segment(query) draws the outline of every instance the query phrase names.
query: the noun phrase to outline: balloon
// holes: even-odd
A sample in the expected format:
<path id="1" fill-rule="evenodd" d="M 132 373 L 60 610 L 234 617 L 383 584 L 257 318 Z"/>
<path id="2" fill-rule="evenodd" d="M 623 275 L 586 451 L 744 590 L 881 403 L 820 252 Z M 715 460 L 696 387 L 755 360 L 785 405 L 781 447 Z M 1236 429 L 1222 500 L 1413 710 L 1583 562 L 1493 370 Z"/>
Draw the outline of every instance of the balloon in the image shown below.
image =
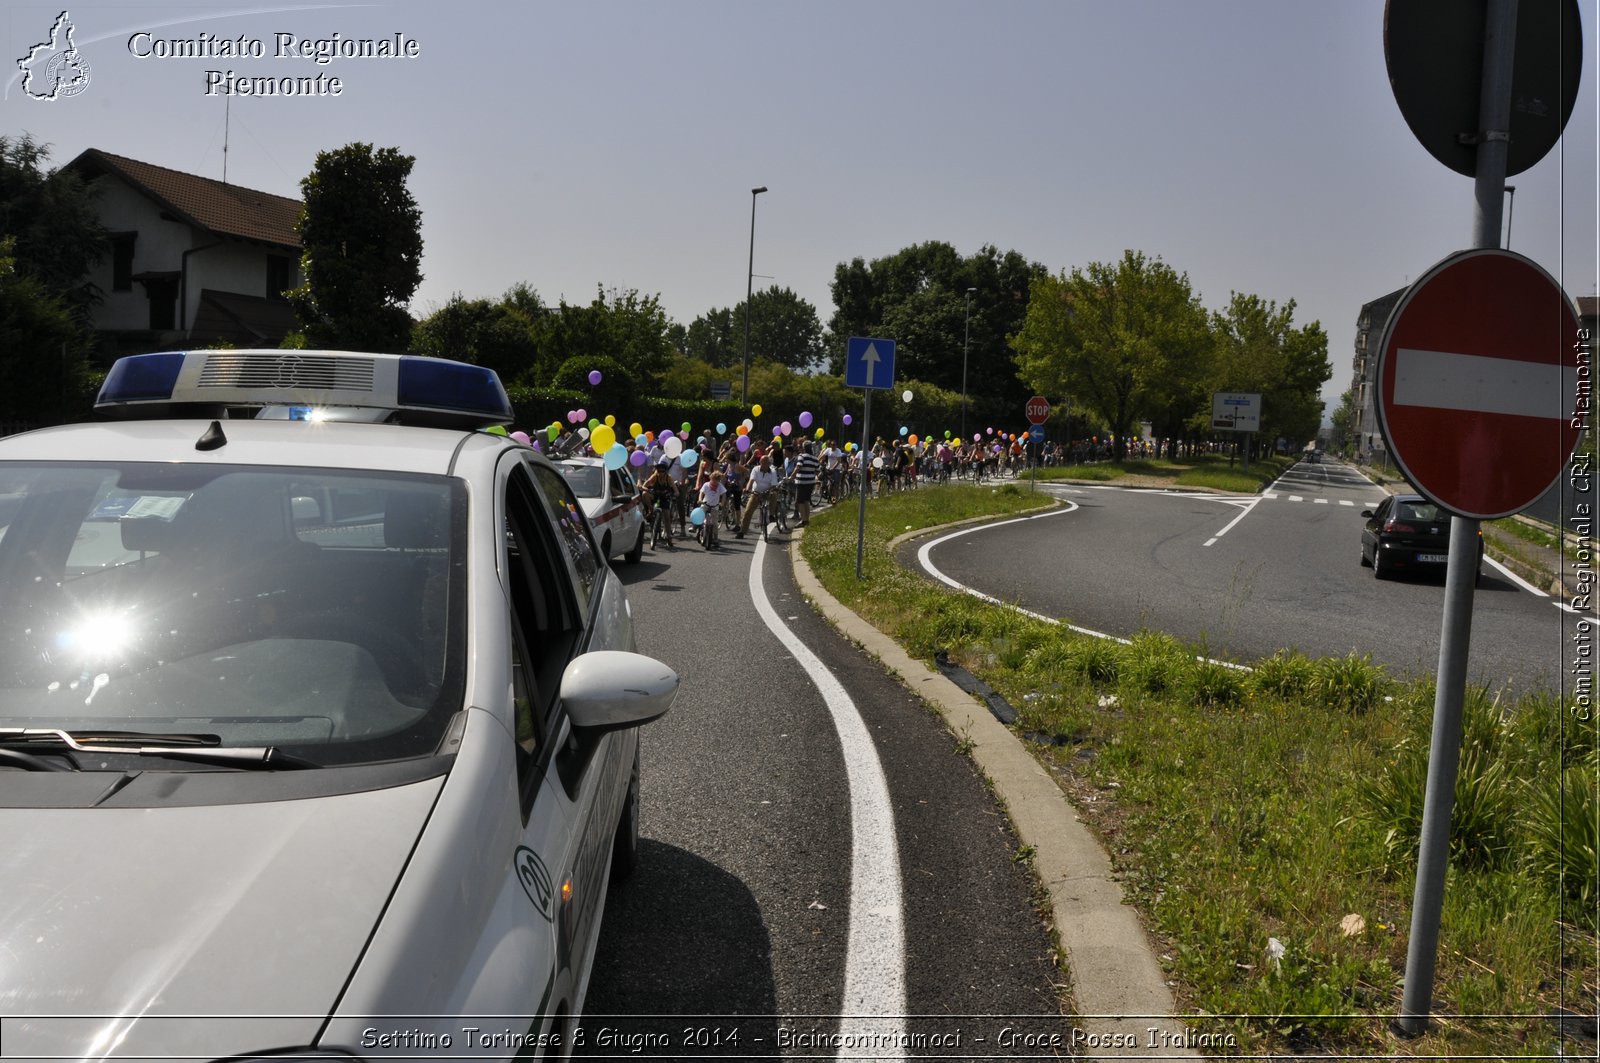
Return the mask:
<path id="1" fill-rule="evenodd" d="M 799 414 L 798 421 L 799 425 L 803 428 L 810 428 L 813 418 L 810 412 L 804 411 Z"/>
<path id="2" fill-rule="evenodd" d="M 781 427 L 782 435 L 787 436 L 791 434 L 792 430 L 792 423 L 786 420 L 787 421 L 782 422 Z"/>
<path id="3" fill-rule="evenodd" d="M 646 451 L 642 449 L 635 449 L 628 457 L 628 463 L 635 467 L 643 467 L 649 459 Z"/>
<path id="4" fill-rule="evenodd" d="M 697 506 L 690 512 L 689 517 L 691 523 L 698 527 L 704 523 L 706 514 L 703 507 Z"/>
<path id="5" fill-rule="evenodd" d="M 675 438 L 675 433 L 669 429 L 663 429 L 659 434 L 658 438 L 664 443 L 666 441 Z"/>
<path id="6" fill-rule="evenodd" d="M 531 438 L 527 433 L 520 431 L 510 432 L 510 438 L 523 445 L 529 445 L 531 442 Z"/>
<path id="7" fill-rule="evenodd" d="M 585 409 L 580 408 L 576 412 L 576 422 L 582 422 L 588 420 L 588 415 Z"/>
<path id="8" fill-rule="evenodd" d="M 613 429 L 604 425 L 597 425 L 591 430 L 590 441 L 591 445 L 598 455 L 606 455 L 617 441 Z"/>
<path id="9" fill-rule="evenodd" d="M 597 370 L 593 370 L 588 373 L 588 381 L 592 387 L 600 384 L 602 379 L 602 374 Z"/>
<path id="10" fill-rule="evenodd" d="M 735 440 L 735 445 L 739 453 L 743 453 L 747 451 L 751 444 L 748 435 L 740 433 Z"/>
<path id="11" fill-rule="evenodd" d="M 727 425 L 723 422 L 719 422 L 716 427 L 716 434 L 721 435 L 726 434 L 727 430 Z"/>
<path id="12" fill-rule="evenodd" d="M 634 435 L 634 440 L 637 446 L 643 447 L 649 444 L 650 436 L 646 433 L 641 432 Z"/>
<path id="13" fill-rule="evenodd" d="M 856 449 L 856 445 L 852 442 L 845 444 L 845 449 L 847 453 L 852 452 Z"/>
<path id="14" fill-rule="evenodd" d="M 509 432 L 505 427 L 500 425 L 493 425 L 484 430 L 488 433 L 504 437 L 509 437 Z"/>
<path id="15" fill-rule="evenodd" d="M 682 423 L 681 428 L 682 433 L 686 436 L 692 433 L 691 422 L 686 421 Z"/>
<path id="16" fill-rule="evenodd" d="M 901 395 L 903 402 L 908 403 L 912 401 L 913 397 L 913 392 L 910 390 L 905 390 Z"/>
<path id="17" fill-rule="evenodd" d="M 683 441 L 674 436 L 666 439 L 663 445 L 663 452 L 669 459 L 677 459 L 683 451 Z"/>
<path id="18" fill-rule="evenodd" d="M 911 434 L 908 441 L 912 446 L 916 446 L 918 444 L 919 438 L 917 434 Z"/>
<path id="19" fill-rule="evenodd" d="M 651 432 L 648 431 L 644 433 L 647 444 L 648 443 L 653 443 L 657 441 L 657 437 Z"/>
<path id="20" fill-rule="evenodd" d="M 611 447 L 606 449 L 603 454 L 603 460 L 606 468 L 612 470 L 619 469 L 629 461 L 630 456 L 625 445 L 615 442 Z"/>
<path id="21" fill-rule="evenodd" d="M 742 423 L 747 431 L 754 429 L 754 423 L 752 419 L 746 417 Z"/>
<path id="22" fill-rule="evenodd" d="M 578 435 L 583 439 L 587 441 L 590 437 L 590 432 L 588 428 L 580 427 L 578 430 Z"/>
<path id="23" fill-rule="evenodd" d="M 560 428 L 556 425 L 552 424 L 547 430 L 547 436 L 548 440 L 553 442 L 558 436 L 560 433 Z"/>
<path id="24" fill-rule="evenodd" d="M 947 440 L 951 437 L 951 432 L 948 430 L 944 430 L 943 434 L 943 438 Z"/>
<path id="25" fill-rule="evenodd" d="M 629 433 L 631 437 L 637 438 L 643 434 L 644 430 L 639 422 L 633 422 L 629 427 Z"/>
<path id="26" fill-rule="evenodd" d="M 843 416 L 843 425 L 848 426 L 852 424 L 852 417 L 848 413 Z"/>
<path id="27" fill-rule="evenodd" d="M 698 460 L 698 453 L 693 450 L 684 450 L 681 454 L 679 461 L 684 468 L 692 468 Z"/>
<path id="28" fill-rule="evenodd" d="M 742 439 L 746 438 L 750 429 L 746 424 L 741 424 L 736 427 L 737 436 Z"/>
<path id="29" fill-rule="evenodd" d="M 751 407 L 751 412 L 753 416 L 759 417 L 762 412 L 762 407 L 759 403 Z"/>
<path id="30" fill-rule="evenodd" d="M 820 427 L 815 430 L 815 438 L 819 439 L 819 440 L 823 438 L 825 433 L 823 428 Z"/>
<path id="31" fill-rule="evenodd" d="M 986 430 L 988 435 L 993 435 L 994 431 L 992 427 L 991 427 Z"/>
<path id="32" fill-rule="evenodd" d="M 588 427 L 592 430 L 600 426 L 602 422 L 597 418 L 590 418 L 588 422 Z"/>
<path id="33" fill-rule="evenodd" d="M 981 433 L 975 433 L 973 438 L 974 442 L 981 442 Z"/>
<path id="34" fill-rule="evenodd" d="M 903 437 L 907 436 L 909 430 L 907 426 L 901 426 L 899 430 L 899 434 Z"/>
<path id="35" fill-rule="evenodd" d="M 615 415 L 608 414 L 604 419 L 604 423 L 609 427 L 614 427 L 616 424 L 616 419 Z"/>
<path id="36" fill-rule="evenodd" d="M 569 424 L 577 423 L 577 410 L 569 410 L 566 414 L 566 419 Z"/>
<path id="37" fill-rule="evenodd" d="M 872 468 L 881 470 L 884 466 L 884 461 L 882 457 L 875 457 L 872 461 Z"/>

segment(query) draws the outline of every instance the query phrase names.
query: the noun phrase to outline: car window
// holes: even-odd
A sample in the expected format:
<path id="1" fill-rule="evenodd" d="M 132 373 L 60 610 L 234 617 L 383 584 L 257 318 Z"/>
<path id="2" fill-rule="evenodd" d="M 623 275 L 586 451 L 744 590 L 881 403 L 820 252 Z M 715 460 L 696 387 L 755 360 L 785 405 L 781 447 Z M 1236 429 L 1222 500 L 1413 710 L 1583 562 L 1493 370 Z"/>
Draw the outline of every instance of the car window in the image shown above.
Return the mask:
<path id="1" fill-rule="evenodd" d="M 588 523 L 571 484 L 545 466 L 530 466 L 530 472 L 542 496 L 545 514 L 555 529 L 562 548 L 561 555 L 565 562 L 564 571 L 571 581 L 581 614 L 587 615 L 592 591 L 600 566 Z"/>
<path id="2" fill-rule="evenodd" d="M 1426 523 L 1438 523 L 1447 520 L 1448 516 L 1434 503 L 1423 501 L 1414 502 L 1399 502 L 1396 506 L 1396 519 Z"/>
<path id="3" fill-rule="evenodd" d="M 459 482 L 440 477 L 361 475 L 322 470 L 181 465 L 46 463 L 0 465 L 0 497 L 8 500 L 0 549 L 0 725 L 213 733 L 221 745 L 286 746 L 317 763 L 346 763 L 431 754 L 459 703 L 464 682 L 465 493 Z"/>
<path id="4" fill-rule="evenodd" d="M 573 490 L 578 496 L 590 498 L 601 497 L 603 493 L 604 471 L 602 467 L 596 465 L 564 463 L 558 466 Z"/>

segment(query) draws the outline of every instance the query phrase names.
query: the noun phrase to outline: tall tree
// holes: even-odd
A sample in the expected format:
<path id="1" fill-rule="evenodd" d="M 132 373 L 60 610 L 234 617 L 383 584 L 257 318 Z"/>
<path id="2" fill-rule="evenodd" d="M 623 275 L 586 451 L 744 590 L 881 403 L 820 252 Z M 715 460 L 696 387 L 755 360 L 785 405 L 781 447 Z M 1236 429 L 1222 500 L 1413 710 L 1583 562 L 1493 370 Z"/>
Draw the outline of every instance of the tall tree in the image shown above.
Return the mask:
<path id="1" fill-rule="evenodd" d="M 1160 420 L 1176 403 L 1191 402 L 1196 383 L 1205 378 L 1206 357 L 1210 349 L 1206 314 L 1186 277 L 1158 259 L 1128 249 L 1119 263 L 1095 263 L 1059 277 L 1045 276 L 1034 281 L 1023 328 L 1011 339 L 1021 377 L 1033 388 L 1050 398 L 1068 399 L 1099 417 L 1115 436 L 1115 456 L 1119 461 L 1125 455 L 1125 442 L 1140 419 Z"/>
<path id="2" fill-rule="evenodd" d="M 674 351 L 668 339 L 670 323 L 656 295 L 645 296 L 633 289 L 621 290 L 600 288 L 592 302 L 584 307 L 565 303 L 535 318 L 535 335 L 541 358 L 537 379 L 524 379 L 530 383 L 547 383 L 566 359 L 605 356 L 616 360 L 628 371 L 631 379 L 643 388 L 654 388 L 668 369 Z"/>
<path id="3" fill-rule="evenodd" d="M 832 293 L 836 309 L 829 323 L 828 351 L 833 372 L 843 373 L 844 338 L 853 335 L 885 336 L 897 340 L 897 371 L 960 394 L 964 367 L 972 408 L 994 417 L 1019 416 L 1026 395 L 1007 345 L 1007 337 L 1021 329 L 1027 312 L 1031 282 L 1047 274 L 1043 265 L 1029 261 L 1015 250 L 1002 252 L 990 244 L 965 257 L 948 243 L 930 240 L 868 263 L 860 257 L 836 267 Z"/>
<path id="4" fill-rule="evenodd" d="M 701 361 L 714 368 L 730 368 L 742 364 L 742 318 L 736 330 L 734 312 L 727 308 L 715 308 L 697 317 L 685 330 L 683 351 L 688 357 Z"/>
<path id="5" fill-rule="evenodd" d="M 318 153 L 312 172 L 301 182 L 304 204 L 297 228 L 302 241 L 303 286 L 289 297 L 309 346 L 374 351 L 403 351 L 410 338 L 412 321 L 405 309 L 421 280 L 421 213 L 406 184 L 416 159 L 393 148 L 374 149 L 369 143 L 353 143 L 336 150 Z"/>
<path id="6" fill-rule="evenodd" d="M 540 365 L 535 326 L 537 315 L 543 311 L 536 294 L 524 285 L 517 285 L 496 303 L 484 299 L 466 300 L 458 292 L 442 307 L 416 323 L 412 331 L 409 349 L 414 353 L 464 360 L 492 369 L 508 385 L 519 382 L 526 376 L 536 372 Z"/>
<path id="7" fill-rule="evenodd" d="M 1292 323 L 1296 304 L 1292 299 L 1282 306 L 1258 296 L 1233 292 L 1226 310 L 1212 315 L 1212 332 L 1214 344 L 1212 390 L 1261 393 L 1261 440 L 1266 443 L 1281 437 L 1297 448 L 1315 437 L 1321 423 L 1322 403 L 1319 390 L 1332 374 L 1326 335 L 1317 321 L 1298 328 Z"/>
<path id="8" fill-rule="evenodd" d="M 815 307 L 792 290 L 775 286 L 753 293 L 750 303 L 750 356 L 752 360 L 765 359 L 802 371 L 818 368 L 826 360 L 822 327 Z M 685 338 L 685 353 L 718 368 L 742 367 L 744 351 L 745 304 L 743 300 L 730 309 L 717 308 L 700 315 L 688 327 Z"/>
<path id="9" fill-rule="evenodd" d="M 0 238 L 11 237 L 11 269 L 38 282 L 44 292 L 60 299 L 81 317 L 101 296 L 88 277 L 91 268 L 108 250 L 108 237 L 98 218 L 92 188 L 74 173 L 46 169 L 50 150 L 25 134 L 16 138 L 0 137 Z"/>
<path id="10" fill-rule="evenodd" d="M 72 419 L 86 412 L 82 330 L 64 299 L 50 292 L 41 281 L 20 271 L 15 256 L 16 236 L 0 236 L 0 419 L 50 424 Z"/>

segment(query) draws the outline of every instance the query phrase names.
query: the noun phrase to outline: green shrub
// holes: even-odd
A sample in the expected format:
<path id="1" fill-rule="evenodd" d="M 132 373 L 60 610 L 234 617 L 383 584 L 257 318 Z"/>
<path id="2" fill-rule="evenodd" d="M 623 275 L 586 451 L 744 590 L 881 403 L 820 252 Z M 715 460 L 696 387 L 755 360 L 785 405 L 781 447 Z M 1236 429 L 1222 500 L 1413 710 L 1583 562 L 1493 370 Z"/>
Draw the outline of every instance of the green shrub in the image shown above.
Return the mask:
<path id="1" fill-rule="evenodd" d="M 1321 658 L 1316 663 L 1309 693 L 1329 707 L 1352 712 L 1364 712 L 1375 706 L 1383 695 L 1387 680 L 1383 667 L 1372 663 L 1370 655 L 1358 656 L 1353 652 L 1342 658 Z"/>
<path id="2" fill-rule="evenodd" d="M 1316 677 L 1316 664 L 1299 651 L 1284 649 L 1257 663 L 1250 678 L 1250 686 L 1260 694 L 1288 699 L 1302 696 L 1312 688 Z"/>
<path id="3" fill-rule="evenodd" d="M 1065 662 L 1070 671 L 1098 685 L 1114 684 L 1118 678 L 1121 661 L 1119 644 L 1104 639 L 1087 636 L 1072 641 L 1067 647 Z"/>
<path id="4" fill-rule="evenodd" d="M 1133 692 L 1156 694 L 1181 688 L 1193 664 L 1193 653 L 1168 633 L 1146 631 L 1134 636 L 1130 643 L 1122 648 L 1120 677 L 1123 685 Z"/>
<path id="5" fill-rule="evenodd" d="M 1591 752 L 1583 762 L 1526 785 L 1529 869 L 1547 880 L 1575 905 L 1578 920 L 1592 931 L 1597 927 L 1597 908 L 1600 904 L 1600 816 L 1600 752 Z"/>
<path id="6" fill-rule="evenodd" d="M 1209 660 L 1195 662 L 1189 673 L 1185 689 L 1195 703 L 1209 707 L 1226 707 L 1236 704 L 1244 698 L 1247 672 Z"/>

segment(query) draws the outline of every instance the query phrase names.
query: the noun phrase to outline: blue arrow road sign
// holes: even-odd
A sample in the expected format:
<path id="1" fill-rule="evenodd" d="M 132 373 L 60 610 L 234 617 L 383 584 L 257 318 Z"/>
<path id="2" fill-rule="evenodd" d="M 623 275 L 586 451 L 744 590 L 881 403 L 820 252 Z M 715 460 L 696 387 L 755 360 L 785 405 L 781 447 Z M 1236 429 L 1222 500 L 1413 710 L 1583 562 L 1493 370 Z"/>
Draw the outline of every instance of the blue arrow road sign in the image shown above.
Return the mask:
<path id="1" fill-rule="evenodd" d="M 1042 424 L 1030 425 L 1030 433 L 1031 441 L 1036 444 L 1044 443 L 1045 437 L 1045 426 Z"/>
<path id="2" fill-rule="evenodd" d="M 850 337 L 847 342 L 847 353 L 845 381 L 848 388 L 888 389 L 893 386 L 896 342 L 890 339 L 863 337 Z"/>

